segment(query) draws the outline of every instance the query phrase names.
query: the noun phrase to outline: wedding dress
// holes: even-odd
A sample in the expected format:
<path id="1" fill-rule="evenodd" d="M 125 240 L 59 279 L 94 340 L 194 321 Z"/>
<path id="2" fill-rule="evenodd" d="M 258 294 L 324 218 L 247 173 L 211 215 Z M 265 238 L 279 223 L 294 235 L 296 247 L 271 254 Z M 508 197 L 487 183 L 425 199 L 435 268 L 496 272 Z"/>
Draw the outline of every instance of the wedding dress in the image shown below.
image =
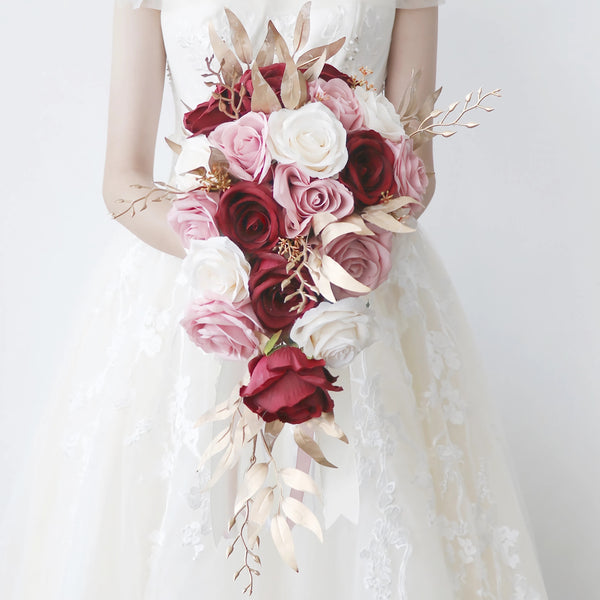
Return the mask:
<path id="1" fill-rule="evenodd" d="M 197 470 L 198 458 L 212 437 L 212 427 L 194 427 L 197 417 L 230 394 L 239 365 L 204 354 L 190 342 L 179 324 L 186 294 L 177 281 L 181 261 L 152 249 L 125 232 L 109 256 L 65 381 L 43 424 L 35 459 L 1 529 L 0 597 L 15 600 L 190 600 L 196 598 L 241 599 L 243 585 L 232 581 L 236 565 L 234 556 L 225 559 L 226 539 L 222 540 L 225 496 L 203 492 L 207 474 Z M 256 580 L 254 595 L 258 600 L 541 600 L 547 599 L 528 525 L 524 517 L 463 315 L 445 271 L 422 231 L 395 237 L 394 266 L 387 281 L 371 294 L 371 304 L 378 323 L 380 339 L 339 373 L 345 391 L 335 394 L 336 416 L 351 441 L 348 447 L 338 442 L 328 450 L 339 468 L 335 472 L 317 473 L 324 497 L 315 503 L 326 526 L 323 545 L 298 526 L 293 531 L 300 573 L 293 572 L 280 559 L 266 535 L 262 545 L 262 573 Z M 209 20 L 226 37 L 225 5 L 240 17 L 256 46 L 263 40 L 269 18 L 289 40 L 302 0 L 175 0 L 162 3 L 162 26 L 178 124 L 187 105 L 192 107 L 209 97 L 202 76 L 211 52 L 206 31 Z M 311 46 L 347 36 L 346 46 L 331 62 L 343 71 L 354 74 L 361 65 L 372 70 L 371 82 L 381 88 L 396 7 L 415 8 L 439 4 L 439 0 L 314 0 L 311 11 Z"/>

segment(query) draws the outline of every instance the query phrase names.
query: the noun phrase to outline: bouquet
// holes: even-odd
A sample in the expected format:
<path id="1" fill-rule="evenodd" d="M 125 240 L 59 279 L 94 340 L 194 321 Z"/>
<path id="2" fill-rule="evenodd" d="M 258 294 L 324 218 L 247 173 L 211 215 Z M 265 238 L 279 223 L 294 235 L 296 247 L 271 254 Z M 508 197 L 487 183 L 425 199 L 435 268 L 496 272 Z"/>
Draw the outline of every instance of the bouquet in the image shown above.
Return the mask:
<path id="1" fill-rule="evenodd" d="M 235 575 L 248 574 L 245 592 L 252 593 L 254 578 L 258 574 L 260 534 L 266 525 L 282 558 L 297 571 L 290 522 L 307 528 L 322 540 L 322 530 L 316 515 L 301 501 L 302 495 L 320 493 L 308 471 L 276 464 L 272 449 L 284 427 L 292 427 L 295 444 L 320 466 L 332 468 L 315 439 L 316 432 L 349 442 L 334 418 L 334 393 L 341 390 L 330 370 L 341 368 L 375 340 L 366 296 L 385 281 L 390 270 L 393 237 L 414 231 L 416 213 L 429 183 L 424 165 L 414 149 L 435 135 L 452 136 L 451 125 L 474 127 L 478 124 L 459 122 L 466 113 L 477 108 L 492 110 L 481 103 L 489 95 L 499 96 L 499 89 L 478 97 L 472 106 L 470 93 L 458 119 L 447 121 L 459 102 L 442 111 L 433 110 L 441 87 L 420 106 L 415 103 L 416 73 L 398 108 L 366 81 L 370 72 L 362 67 L 359 78 L 341 72 L 327 61 L 343 47 L 344 38 L 304 52 L 310 29 L 308 2 L 298 15 L 291 49 L 271 21 L 266 38 L 256 57 L 246 30 L 232 11 L 227 11 L 233 49 L 212 28 L 208 29 L 215 56 L 207 61 L 207 84 L 213 87 L 211 99 L 186 112 L 183 123 L 188 136 L 182 144 L 168 143 L 177 154 L 175 187 L 161 183 L 128 206 L 132 213 L 167 194 L 173 199 L 168 220 L 188 250 L 182 268 L 193 296 L 181 323 L 192 341 L 202 349 L 228 359 L 248 361 L 247 375 L 234 394 L 201 418 L 198 423 L 223 422 L 224 426 L 203 454 L 200 466 L 219 455 L 209 488 L 228 470 L 246 461 L 228 529 L 235 530 L 227 556 L 240 547 L 244 563 Z"/>

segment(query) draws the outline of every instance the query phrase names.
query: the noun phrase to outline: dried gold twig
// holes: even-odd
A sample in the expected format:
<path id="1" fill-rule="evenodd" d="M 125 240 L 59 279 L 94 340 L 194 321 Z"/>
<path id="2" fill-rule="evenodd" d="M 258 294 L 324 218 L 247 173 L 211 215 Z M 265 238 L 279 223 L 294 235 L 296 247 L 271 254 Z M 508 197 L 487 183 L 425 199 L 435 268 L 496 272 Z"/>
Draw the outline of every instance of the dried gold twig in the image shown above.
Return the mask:
<path id="1" fill-rule="evenodd" d="M 139 197 L 132 200 L 118 199 L 116 203 L 123 204 L 127 204 L 127 208 L 120 212 L 112 212 L 111 215 L 114 219 L 118 219 L 131 211 L 131 217 L 134 217 L 136 213 L 136 208 L 141 202 L 141 207 L 137 209 L 140 212 L 144 210 L 153 202 L 160 202 L 172 195 L 184 194 L 179 190 L 162 182 L 158 182 L 152 187 L 136 184 L 129 186 L 135 189 L 147 189 L 148 192 Z M 158 194 L 155 198 L 152 196 Z"/>
<path id="2" fill-rule="evenodd" d="M 468 106 L 472 98 L 472 92 L 465 97 L 464 105 L 459 115 L 451 122 L 445 121 L 449 116 L 457 108 L 459 101 L 454 102 L 445 110 L 433 110 L 423 119 L 417 128 L 408 135 L 412 138 L 420 134 L 425 134 L 432 137 L 438 135 L 445 137 L 450 137 L 457 132 L 449 129 L 439 132 L 435 131 L 435 128 L 446 127 L 461 127 L 472 128 L 477 127 L 480 123 L 471 122 L 463 123 L 459 121 L 469 112 L 477 109 L 481 109 L 490 112 L 495 109 L 492 107 L 483 106 L 482 102 L 490 96 L 501 97 L 499 88 L 482 95 L 482 88 L 479 88 L 477 98 L 475 104 Z M 433 120 L 441 115 L 444 115 L 438 123 Z"/>
<path id="3" fill-rule="evenodd" d="M 276 247 L 276 251 L 288 261 L 287 270 L 290 275 L 288 278 L 281 282 L 281 290 L 284 291 L 287 286 L 296 278 L 299 283 L 299 288 L 295 291 L 284 298 L 284 302 L 288 302 L 295 297 L 299 297 L 299 303 L 290 309 L 300 314 L 305 308 L 309 300 L 313 301 L 317 301 L 318 297 L 318 292 L 317 287 L 307 281 L 305 274 L 309 273 L 307 265 L 309 256 L 309 248 L 306 237 L 300 236 L 292 239 L 286 238 L 280 238 Z"/>

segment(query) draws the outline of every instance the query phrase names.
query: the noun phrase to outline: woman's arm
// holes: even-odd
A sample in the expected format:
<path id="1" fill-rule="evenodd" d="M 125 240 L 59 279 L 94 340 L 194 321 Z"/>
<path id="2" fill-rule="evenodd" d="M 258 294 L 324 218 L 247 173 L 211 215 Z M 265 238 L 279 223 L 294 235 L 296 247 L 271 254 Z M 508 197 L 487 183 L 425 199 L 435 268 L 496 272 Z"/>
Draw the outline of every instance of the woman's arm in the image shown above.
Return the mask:
<path id="1" fill-rule="evenodd" d="M 152 9 L 133 9 L 116 6 L 114 21 L 113 46 L 106 157 L 103 188 L 103 194 L 106 205 L 113 215 L 120 212 L 128 205 L 119 203 L 119 199 L 130 201 L 140 196 L 144 191 L 132 188 L 132 184 L 151 187 L 153 183 L 154 154 L 163 93 L 165 68 L 166 61 L 160 22 L 160 12 Z M 145 242 L 162 251 L 181 257 L 185 255 L 181 242 L 166 220 L 170 201 L 151 202 L 145 210 L 137 211 L 133 218 L 130 212 L 118 218 L 119 222 Z"/>
<path id="2" fill-rule="evenodd" d="M 419 103 L 435 90 L 436 76 L 438 24 L 438 8 L 434 7 L 419 9 L 397 9 L 388 61 L 388 71 L 386 83 L 386 95 L 396 107 L 400 101 L 403 93 L 409 83 L 412 69 L 421 70 L 421 76 L 417 86 L 417 98 Z M 435 182 L 433 155 L 433 144 L 431 139 L 415 151 L 424 161 L 429 180 L 429 184 L 423 200 L 424 206 L 428 205 L 435 191 Z M 422 209 L 416 215 L 422 214 Z"/>

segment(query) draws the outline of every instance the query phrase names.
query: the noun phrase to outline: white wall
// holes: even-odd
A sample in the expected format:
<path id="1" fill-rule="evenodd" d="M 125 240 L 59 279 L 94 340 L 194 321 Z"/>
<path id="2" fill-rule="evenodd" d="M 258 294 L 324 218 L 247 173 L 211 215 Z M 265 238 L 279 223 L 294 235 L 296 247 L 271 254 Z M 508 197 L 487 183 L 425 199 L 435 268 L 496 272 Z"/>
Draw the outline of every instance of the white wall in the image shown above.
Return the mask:
<path id="1" fill-rule="evenodd" d="M 449 0 L 440 10 L 440 55 L 438 81 L 444 87 L 440 107 L 462 97 L 469 89 L 502 87 L 504 97 L 494 101 L 497 111 L 480 115 L 481 127 L 437 142 L 438 191 L 423 223 L 446 262 L 471 321 L 498 398 L 523 491 L 533 523 L 551 598 L 585 600 L 598 597 L 593 560 L 600 555 L 600 438 L 594 434 L 600 418 L 600 326 L 597 309 L 600 302 L 600 243 L 596 230 L 600 212 L 592 182 L 597 154 L 593 133 L 600 133 L 595 109 L 600 97 L 596 66 L 600 57 L 593 31 L 600 17 L 597 4 L 574 0 L 569 5 L 550 0 L 476 2 Z M 107 216 L 100 195 L 107 93 L 111 2 L 82 3 L 69 0 L 54 4 L 34 0 L 13 5 L 0 22 L 0 51 L 3 58 L 3 93 L 0 97 L 2 200 L 0 235 L 0 398 L 0 479 L 7 487 L 14 479 L 63 348 L 71 315 L 76 312 L 85 281 L 116 227 Z"/>

